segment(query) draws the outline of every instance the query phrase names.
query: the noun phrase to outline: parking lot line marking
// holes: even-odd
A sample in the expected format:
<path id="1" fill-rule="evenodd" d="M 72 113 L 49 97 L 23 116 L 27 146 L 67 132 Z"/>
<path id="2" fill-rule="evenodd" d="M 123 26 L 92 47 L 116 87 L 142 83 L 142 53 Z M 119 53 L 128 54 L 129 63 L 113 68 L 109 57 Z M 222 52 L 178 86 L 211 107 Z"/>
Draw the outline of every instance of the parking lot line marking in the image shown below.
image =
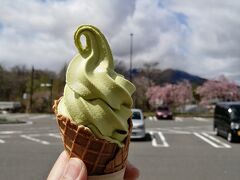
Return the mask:
<path id="1" fill-rule="evenodd" d="M 204 118 L 198 117 L 194 117 L 193 119 L 197 121 L 204 122 L 210 121 L 209 120 Z"/>
<path id="2" fill-rule="evenodd" d="M 59 138 L 60 138 L 62 137 L 58 134 L 51 133 L 47 134 L 52 137 Z"/>
<path id="3" fill-rule="evenodd" d="M 152 138 L 152 146 L 157 147 L 169 147 L 169 145 L 166 140 L 162 133 L 163 132 L 156 132 L 150 131 L 149 133 L 151 134 Z M 162 144 L 157 143 L 157 139 L 156 139 L 155 135 L 158 135 L 162 142 Z"/>
<path id="4" fill-rule="evenodd" d="M 29 114 L 10 114 L 9 118 L 10 117 L 15 118 L 15 119 L 20 118 L 24 118 L 29 116 Z"/>
<path id="5" fill-rule="evenodd" d="M 200 134 L 196 132 L 193 133 L 193 134 L 201 139 L 211 145 L 216 148 L 220 148 L 221 146 L 218 145 L 213 142 L 207 138 Z"/>
<path id="6" fill-rule="evenodd" d="M 38 116 L 29 117 L 29 119 L 34 120 L 35 119 L 39 119 L 43 118 L 50 117 L 50 115 L 36 115 Z"/>
<path id="7" fill-rule="evenodd" d="M 1 144 L 5 143 L 5 141 L 1 139 L 0 138 L 0 142 Z"/>
<path id="8" fill-rule="evenodd" d="M 216 138 L 207 134 L 208 133 L 203 132 L 202 134 L 212 140 L 220 144 L 224 147 L 227 148 L 231 148 L 231 146 L 227 144 L 222 142 Z"/>
<path id="9" fill-rule="evenodd" d="M 41 140 L 33 137 L 29 135 L 21 135 L 21 137 L 26 139 L 32 141 L 46 145 L 47 145 L 51 144 L 47 141 Z"/>
<path id="10" fill-rule="evenodd" d="M 177 130 L 173 130 L 169 129 L 167 133 L 172 134 L 193 134 L 190 132 Z M 165 133 L 166 133 L 166 132 L 165 131 Z"/>
<path id="11" fill-rule="evenodd" d="M 191 132 L 179 130 L 168 129 L 166 128 L 164 129 L 170 133 L 171 132 L 177 134 L 191 134 Z"/>
<path id="12" fill-rule="evenodd" d="M 0 131 L 0 134 L 4 134 L 2 135 L 9 134 L 21 134 L 23 132 L 21 131 Z"/>
<path id="13" fill-rule="evenodd" d="M 169 147 L 169 145 L 166 140 L 165 137 L 164 137 L 162 132 L 158 132 L 158 134 L 161 139 L 163 143 L 164 148 L 165 147 Z"/>
<path id="14" fill-rule="evenodd" d="M 164 128 L 149 128 L 146 130 L 150 132 L 151 130 L 155 132 L 156 131 L 164 131 L 164 134 L 193 134 L 191 132 L 187 131 L 176 130 L 172 129 Z"/>
<path id="15" fill-rule="evenodd" d="M 179 122 L 183 122 L 183 119 L 179 117 L 177 117 L 176 116 L 175 121 Z"/>
<path id="16" fill-rule="evenodd" d="M 149 115 L 148 120 L 153 121 L 158 121 L 156 117 L 157 116 L 150 116 Z"/>

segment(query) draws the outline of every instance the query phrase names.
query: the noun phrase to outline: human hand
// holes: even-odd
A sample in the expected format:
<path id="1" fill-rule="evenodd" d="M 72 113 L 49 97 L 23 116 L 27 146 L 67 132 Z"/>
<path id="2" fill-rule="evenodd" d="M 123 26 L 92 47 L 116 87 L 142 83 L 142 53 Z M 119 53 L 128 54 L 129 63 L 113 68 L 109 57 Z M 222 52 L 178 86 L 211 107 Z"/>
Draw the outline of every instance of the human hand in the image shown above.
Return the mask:
<path id="1" fill-rule="evenodd" d="M 48 176 L 47 180 L 60 180 L 64 179 L 68 180 L 87 180 L 87 169 L 83 161 L 77 158 L 68 158 L 68 155 L 66 151 L 63 151 L 58 158 Z M 138 178 L 139 176 L 139 170 L 131 164 L 128 161 L 127 163 L 126 170 L 124 175 L 124 179 L 127 180 L 134 180 Z"/>

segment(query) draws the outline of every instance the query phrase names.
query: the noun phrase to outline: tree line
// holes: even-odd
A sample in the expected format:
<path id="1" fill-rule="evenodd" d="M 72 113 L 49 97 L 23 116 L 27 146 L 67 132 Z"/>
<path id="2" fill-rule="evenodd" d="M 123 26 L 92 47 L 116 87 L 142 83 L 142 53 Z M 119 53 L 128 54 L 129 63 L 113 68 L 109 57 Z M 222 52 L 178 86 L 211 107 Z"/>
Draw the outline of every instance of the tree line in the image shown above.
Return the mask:
<path id="1" fill-rule="evenodd" d="M 52 103 L 52 100 L 62 95 L 64 84 L 65 86 L 65 78 L 66 66 L 65 64 L 58 73 L 53 71 L 37 69 L 33 68 L 33 69 L 26 68 L 26 66 L 15 66 L 9 69 L 5 68 L 0 64 L 0 101 L 17 101 L 21 102 L 22 106 L 21 112 L 29 111 L 34 112 L 50 112 L 50 108 Z M 33 100 L 31 105 L 30 102 L 30 97 Z M 32 106 L 30 110 L 30 105 Z"/>
<path id="2" fill-rule="evenodd" d="M 212 80 L 208 80 L 202 84 L 197 86 L 185 80 L 174 84 L 168 83 L 160 84 L 162 83 L 156 80 L 162 70 L 156 69 L 157 63 L 150 63 L 144 65 L 142 69 L 136 69 L 132 71 L 132 81 L 136 87 L 136 91 L 133 96 L 134 103 L 134 107 L 143 109 L 145 111 L 149 111 L 154 110 L 158 105 L 165 104 L 174 107 L 176 107 L 187 104 L 196 104 L 200 103 L 205 105 L 219 101 L 233 101 L 240 100 L 240 95 L 239 86 L 235 83 L 230 81 L 223 76 L 218 79 Z M 0 101 L 19 101 L 22 105 L 21 112 L 51 112 L 51 107 L 54 99 L 56 99 L 62 96 L 65 83 L 65 79 L 67 64 L 64 64 L 59 72 L 44 70 L 33 68 L 26 68 L 26 66 L 15 66 L 10 69 L 5 68 L 0 65 Z M 125 78 L 129 78 L 130 72 L 128 68 L 120 61 L 116 61 L 115 70 L 119 73 L 125 76 Z"/>

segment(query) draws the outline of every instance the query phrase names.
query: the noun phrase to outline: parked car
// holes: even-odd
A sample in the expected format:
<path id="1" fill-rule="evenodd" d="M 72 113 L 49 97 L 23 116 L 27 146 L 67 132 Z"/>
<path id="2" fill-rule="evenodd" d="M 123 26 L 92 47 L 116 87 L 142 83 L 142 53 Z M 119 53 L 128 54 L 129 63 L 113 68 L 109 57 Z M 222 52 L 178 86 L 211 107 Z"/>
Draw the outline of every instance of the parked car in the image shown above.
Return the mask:
<path id="1" fill-rule="evenodd" d="M 16 101 L 0 101 L 0 113 L 5 113 L 12 112 L 10 113 L 19 112 L 21 110 L 22 106 L 20 102 Z"/>
<path id="2" fill-rule="evenodd" d="M 216 104 L 216 105 L 214 113 L 214 121 L 213 125 L 214 131 L 216 135 L 220 135 L 227 138 L 228 141 L 231 142 L 235 141 L 236 139 L 240 139 L 240 102 L 223 102 Z"/>
<path id="3" fill-rule="evenodd" d="M 142 111 L 143 110 L 137 109 L 132 109 L 132 119 L 133 127 L 131 137 L 131 139 L 144 139 L 145 137 L 145 126 L 144 117 Z"/>
<path id="4" fill-rule="evenodd" d="M 173 115 L 168 106 L 159 106 L 156 110 L 155 115 L 157 119 L 173 119 Z"/>

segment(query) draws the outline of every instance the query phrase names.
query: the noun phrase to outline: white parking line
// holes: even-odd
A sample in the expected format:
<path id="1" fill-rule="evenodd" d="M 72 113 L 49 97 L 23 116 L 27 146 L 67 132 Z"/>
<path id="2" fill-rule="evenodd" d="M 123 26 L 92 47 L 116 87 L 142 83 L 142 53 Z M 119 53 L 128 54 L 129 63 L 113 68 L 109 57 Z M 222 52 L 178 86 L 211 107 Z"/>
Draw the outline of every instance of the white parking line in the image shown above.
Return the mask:
<path id="1" fill-rule="evenodd" d="M 147 118 L 151 121 L 157 121 L 157 120 L 156 116 L 150 116 Z"/>
<path id="2" fill-rule="evenodd" d="M 164 132 L 164 134 L 192 134 L 192 133 L 187 131 L 177 130 L 165 128 L 148 128 L 147 131 L 149 131 L 150 134 L 150 131 L 155 131 L 153 132 L 160 131 Z"/>
<path id="3" fill-rule="evenodd" d="M 0 138 L 0 142 L 1 144 L 5 143 L 5 141 L 1 139 Z"/>
<path id="4" fill-rule="evenodd" d="M 47 145 L 51 144 L 47 141 L 42 140 L 35 138 L 30 135 L 21 135 L 20 137 L 24 138 L 28 140 L 32 141 L 46 145 Z M 38 134 L 33 135 L 35 136 Z"/>
<path id="5" fill-rule="evenodd" d="M 10 114 L 10 116 L 9 117 L 17 119 L 17 118 L 21 118 L 28 117 L 30 115 L 28 114 Z"/>
<path id="6" fill-rule="evenodd" d="M 212 136 L 211 136 L 204 132 L 203 134 L 202 132 L 203 135 L 216 142 L 220 144 L 224 147 L 226 148 L 230 148 L 232 147 L 228 144 L 222 142 L 218 139 Z"/>
<path id="7" fill-rule="evenodd" d="M 21 134 L 23 132 L 21 131 L 0 131 L 0 134 L 4 134 L 2 135 L 9 134 Z"/>
<path id="8" fill-rule="evenodd" d="M 166 140 L 162 133 L 163 132 L 157 132 L 152 131 L 148 132 L 152 135 L 152 146 L 157 147 L 169 147 L 169 145 Z M 158 135 L 162 142 L 162 144 L 158 144 L 157 141 L 156 137 L 154 136 L 157 135 Z"/>
<path id="9" fill-rule="evenodd" d="M 202 133 L 200 134 L 196 132 L 193 133 L 193 134 L 209 144 L 216 148 L 231 148 L 231 146 L 227 144 L 223 143 L 217 139 L 205 133 Z M 215 143 L 219 143 L 221 145 L 219 145 Z"/>
<path id="10" fill-rule="evenodd" d="M 192 133 L 187 131 L 173 130 L 169 129 L 168 132 L 165 133 L 174 134 L 190 134 Z"/>
<path id="11" fill-rule="evenodd" d="M 177 117 L 176 116 L 175 121 L 179 122 L 183 122 L 183 118 Z"/>
<path id="12" fill-rule="evenodd" d="M 204 118 L 198 117 L 194 117 L 193 119 L 197 121 L 204 122 L 210 121 L 209 120 Z"/>
<path id="13" fill-rule="evenodd" d="M 48 135 L 52 137 L 59 138 L 61 138 L 60 134 L 49 133 Z"/>
<path id="14" fill-rule="evenodd" d="M 165 147 L 169 147 L 169 145 L 166 140 L 162 133 L 163 132 L 158 132 L 158 134 L 161 139 L 163 143 L 164 148 Z"/>
<path id="15" fill-rule="evenodd" d="M 219 146 L 208 139 L 198 133 L 194 132 L 193 134 L 201 139 L 211 145 L 216 148 L 220 147 Z"/>
<path id="16" fill-rule="evenodd" d="M 29 119 L 34 120 L 35 119 L 39 119 L 43 118 L 50 117 L 50 115 L 35 115 L 37 116 L 29 117 Z"/>
<path id="17" fill-rule="evenodd" d="M 205 128 L 203 129 L 207 128 L 211 128 L 211 126 L 209 125 L 205 125 L 207 126 L 194 126 L 180 127 L 171 127 L 174 129 L 186 130 L 199 129 Z"/>

